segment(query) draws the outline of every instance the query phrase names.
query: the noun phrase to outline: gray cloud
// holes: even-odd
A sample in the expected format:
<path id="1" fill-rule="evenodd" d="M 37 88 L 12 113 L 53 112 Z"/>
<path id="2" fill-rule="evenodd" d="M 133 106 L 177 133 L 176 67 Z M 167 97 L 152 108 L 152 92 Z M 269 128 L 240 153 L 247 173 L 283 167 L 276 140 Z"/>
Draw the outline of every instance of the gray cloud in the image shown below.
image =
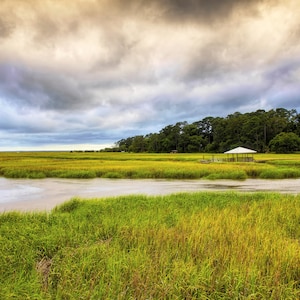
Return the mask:
<path id="1" fill-rule="evenodd" d="M 230 17 L 237 10 L 244 10 L 243 13 L 254 15 L 258 13 L 256 6 L 258 4 L 273 4 L 277 2 L 277 0 L 254 0 L 250 1 L 246 0 L 212 0 L 208 1 L 204 0 L 154 0 L 150 1 L 146 0 L 132 0 L 124 1 L 120 0 L 110 1 L 110 5 L 112 2 L 118 10 L 126 13 L 139 14 L 151 20 L 159 21 L 158 20 L 177 22 L 194 22 L 208 25 L 211 22 L 219 22 Z M 99 0 L 99 5 L 102 6 L 106 1 Z"/>
<path id="2" fill-rule="evenodd" d="M 36 18 L 35 22 L 33 24 L 33 28 L 35 29 L 35 33 L 34 40 L 36 44 L 41 44 L 46 42 L 48 46 L 52 41 L 53 43 L 53 39 L 58 36 L 61 35 L 64 28 L 61 28 L 63 24 L 60 20 L 56 20 L 51 16 L 44 14 L 41 15 L 37 15 Z"/>
<path id="3" fill-rule="evenodd" d="M 296 57 L 281 61 L 276 65 L 270 67 L 265 73 L 265 78 L 271 82 L 283 81 L 286 82 L 294 81 L 297 82 L 300 78 L 300 74 L 296 72 L 300 70 L 300 57 Z"/>
<path id="4" fill-rule="evenodd" d="M 86 99 L 89 99 L 90 104 L 93 103 L 91 97 L 83 84 L 81 84 L 80 79 L 64 76 L 60 74 L 44 71 L 11 65 L 0 65 L 0 88 L 1 86 L 0 93 L 7 101 L 11 102 L 15 105 L 28 107 L 29 106 L 41 109 L 60 110 L 71 110 L 84 108 Z"/>
<path id="5" fill-rule="evenodd" d="M 213 22 L 222 20 L 231 16 L 232 12 L 237 8 L 243 6 L 247 7 L 251 7 L 258 1 L 254 1 L 240 0 L 239 1 L 233 0 L 225 0 L 221 1 L 215 0 L 208 1 L 202 0 L 191 0 L 187 1 L 183 0 L 178 0 L 174 1 L 170 0 L 164 1 L 158 1 L 162 5 L 164 9 L 165 15 L 171 19 L 178 21 L 189 21 L 191 20 L 202 23 Z"/>
<path id="6" fill-rule="evenodd" d="M 10 36 L 14 29 L 14 24 L 8 20 L 3 16 L 0 16 L 0 38 L 8 38 L 6 37 Z"/>

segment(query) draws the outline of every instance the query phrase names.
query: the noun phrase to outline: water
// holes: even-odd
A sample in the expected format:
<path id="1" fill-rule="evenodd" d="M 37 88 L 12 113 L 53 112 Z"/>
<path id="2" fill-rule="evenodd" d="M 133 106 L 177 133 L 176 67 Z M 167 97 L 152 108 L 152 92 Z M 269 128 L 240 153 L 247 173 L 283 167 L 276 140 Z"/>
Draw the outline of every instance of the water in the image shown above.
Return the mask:
<path id="1" fill-rule="evenodd" d="M 207 180 L 157 180 L 103 179 L 99 178 L 93 179 L 58 179 L 52 178 L 31 180 L 29 179 L 8 179 L 0 177 L 0 211 L 20 210 L 21 211 L 44 210 L 49 210 L 55 207 L 55 206 L 76 196 L 87 198 L 99 198 L 123 195 L 135 194 L 156 195 L 161 195 L 179 192 L 212 191 L 220 191 L 233 190 L 245 192 L 264 191 L 271 191 L 285 193 L 292 193 L 296 194 L 300 192 L 300 179 L 271 180 L 249 179 L 244 181 L 224 180 L 211 181 Z"/>

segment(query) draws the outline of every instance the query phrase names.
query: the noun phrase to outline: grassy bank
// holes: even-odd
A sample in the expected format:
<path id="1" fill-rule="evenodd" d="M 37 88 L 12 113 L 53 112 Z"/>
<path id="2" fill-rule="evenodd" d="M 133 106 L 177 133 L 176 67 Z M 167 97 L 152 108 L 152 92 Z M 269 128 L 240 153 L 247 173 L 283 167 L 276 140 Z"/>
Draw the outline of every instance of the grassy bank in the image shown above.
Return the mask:
<path id="1" fill-rule="evenodd" d="M 0 299 L 300 299 L 300 196 L 265 193 L 243 194 L 229 192 L 223 193 L 204 193 L 181 194 L 158 197 L 132 196 L 86 201 L 74 199 L 60 206 L 49 213 L 19 213 L 15 212 L 0 214 L 0 258 L 1 262 L 0 283 Z"/>
<path id="2" fill-rule="evenodd" d="M 300 154 L 283 155 L 269 154 L 257 154 L 255 157 L 256 162 L 246 163 L 236 163 L 222 162 L 222 158 L 227 157 L 222 154 L 143 154 L 121 153 L 95 153 L 41 152 L 22 152 L 20 153 L 0 153 L 0 176 L 11 178 L 43 178 L 47 177 L 74 178 L 93 178 L 97 177 L 110 178 L 156 178 L 185 179 L 233 179 L 242 180 L 248 178 L 265 178 L 272 179 L 295 178 L 300 178 Z"/>

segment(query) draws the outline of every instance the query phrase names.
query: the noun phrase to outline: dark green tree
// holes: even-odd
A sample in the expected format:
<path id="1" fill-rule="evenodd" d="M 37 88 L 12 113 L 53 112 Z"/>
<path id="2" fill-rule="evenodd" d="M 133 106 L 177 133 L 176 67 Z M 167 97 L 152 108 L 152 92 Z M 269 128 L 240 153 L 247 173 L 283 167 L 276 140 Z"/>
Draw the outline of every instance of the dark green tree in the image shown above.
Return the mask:
<path id="1" fill-rule="evenodd" d="M 300 139 L 298 135 L 292 132 L 284 133 L 286 132 L 282 132 L 278 134 L 270 141 L 270 142 L 269 146 L 271 151 L 278 153 L 291 153 L 300 150 Z"/>
<path id="2" fill-rule="evenodd" d="M 266 116 L 266 112 L 263 110 L 257 110 L 256 112 L 248 113 L 245 114 L 242 126 L 241 138 L 242 144 L 246 147 L 256 150 L 259 152 L 263 152 L 266 148 L 265 134 L 266 130 L 266 125 L 265 127 L 266 119 L 265 121 Z"/>
<path id="3" fill-rule="evenodd" d="M 117 142 L 116 141 L 116 145 L 119 149 L 119 151 L 125 151 L 125 152 L 129 151 L 130 146 L 131 147 L 134 137 L 127 137 L 129 138 L 122 139 Z"/>
<path id="4" fill-rule="evenodd" d="M 147 149 L 147 144 L 145 138 L 141 135 L 133 137 L 132 143 L 129 148 L 129 151 L 132 152 L 145 152 Z"/>

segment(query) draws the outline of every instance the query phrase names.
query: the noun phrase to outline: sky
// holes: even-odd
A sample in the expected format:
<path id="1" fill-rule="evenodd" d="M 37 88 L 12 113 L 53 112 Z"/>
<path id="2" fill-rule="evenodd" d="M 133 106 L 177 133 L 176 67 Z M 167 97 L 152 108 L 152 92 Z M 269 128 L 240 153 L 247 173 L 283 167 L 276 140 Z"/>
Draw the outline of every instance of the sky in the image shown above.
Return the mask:
<path id="1" fill-rule="evenodd" d="M 132 136 L 158 132 L 164 127 L 181 121 L 194 122 L 209 116 L 224 117 L 235 112 L 245 113 L 263 109 L 268 110 L 276 108 L 296 109 L 300 114 L 300 0 L 47 0 L 0 0 L 0 151 L 45 150 L 96 150 L 112 146 L 119 140 Z"/>

